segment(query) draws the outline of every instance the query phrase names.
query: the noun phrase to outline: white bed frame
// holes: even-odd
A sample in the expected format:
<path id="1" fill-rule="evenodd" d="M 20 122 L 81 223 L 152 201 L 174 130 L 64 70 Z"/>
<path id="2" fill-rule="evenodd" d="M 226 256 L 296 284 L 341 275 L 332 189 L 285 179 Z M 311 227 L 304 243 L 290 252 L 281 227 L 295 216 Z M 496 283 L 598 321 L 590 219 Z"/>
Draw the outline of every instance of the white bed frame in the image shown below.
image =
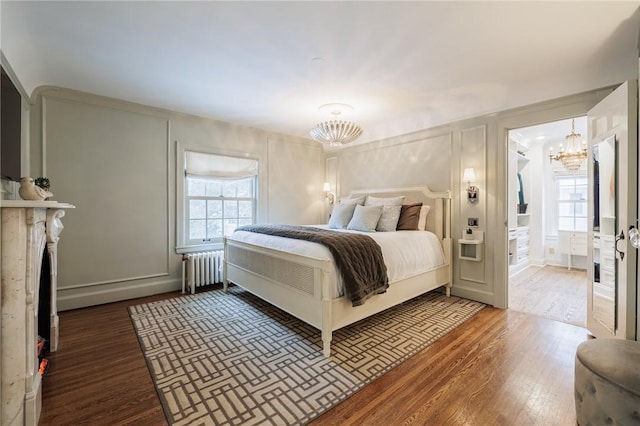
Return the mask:
<path id="1" fill-rule="evenodd" d="M 427 186 L 353 191 L 350 196 L 366 194 L 387 197 L 405 195 L 404 204 L 420 202 L 432 206 L 427 218 L 426 228 L 437 235 L 441 241 L 445 257 L 445 265 L 425 273 L 392 283 L 386 293 L 373 296 L 360 306 L 356 307 L 346 297 L 332 298 L 335 278 L 333 261 L 305 256 L 254 245 L 225 238 L 224 245 L 224 292 L 228 287 L 228 283 L 232 282 L 322 331 L 323 354 L 329 358 L 332 332 L 427 292 L 443 286 L 449 297 L 452 280 L 451 257 L 452 250 L 451 229 L 451 191 L 433 193 Z"/>

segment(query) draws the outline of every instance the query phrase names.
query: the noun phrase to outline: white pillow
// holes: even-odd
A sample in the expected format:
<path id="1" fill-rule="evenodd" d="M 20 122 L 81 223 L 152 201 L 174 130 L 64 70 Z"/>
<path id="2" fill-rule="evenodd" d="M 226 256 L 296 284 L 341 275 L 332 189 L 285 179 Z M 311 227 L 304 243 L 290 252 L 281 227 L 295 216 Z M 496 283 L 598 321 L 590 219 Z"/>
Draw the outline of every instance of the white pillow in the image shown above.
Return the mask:
<path id="1" fill-rule="evenodd" d="M 366 195 L 361 195 L 363 196 L 356 196 L 351 198 L 349 197 L 345 197 L 340 199 L 338 203 L 339 204 L 355 204 L 364 205 L 365 203 Z"/>
<path id="2" fill-rule="evenodd" d="M 383 206 L 367 206 L 355 205 L 355 210 L 352 218 L 346 229 L 367 232 L 376 232 L 376 226 L 379 220 L 383 210 Z"/>
<path id="3" fill-rule="evenodd" d="M 404 196 L 385 198 L 371 196 L 367 196 L 365 203 L 365 206 L 383 206 L 382 214 L 376 227 L 376 231 L 385 232 L 395 231 L 398 223 L 403 202 L 405 197 Z"/>
<path id="4" fill-rule="evenodd" d="M 352 218 L 355 208 L 357 204 L 343 204 L 341 205 L 334 205 L 330 219 L 328 225 L 329 228 L 336 229 L 345 229 L 349 223 Z"/>
<path id="5" fill-rule="evenodd" d="M 426 229 L 426 224 L 427 216 L 430 210 L 430 206 L 428 205 L 425 205 L 421 206 L 419 218 L 418 223 L 418 230 L 423 231 L 427 230 Z"/>

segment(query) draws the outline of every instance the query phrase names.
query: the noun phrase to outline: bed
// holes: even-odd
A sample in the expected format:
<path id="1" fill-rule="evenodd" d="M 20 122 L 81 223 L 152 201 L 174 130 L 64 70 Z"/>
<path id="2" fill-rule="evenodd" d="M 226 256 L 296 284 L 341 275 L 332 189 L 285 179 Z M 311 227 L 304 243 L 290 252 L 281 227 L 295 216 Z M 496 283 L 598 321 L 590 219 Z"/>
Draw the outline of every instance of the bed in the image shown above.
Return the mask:
<path id="1" fill-rule="evenodd" d="M 317 251 L 317 247 L 293 251 L 288 242 L 280 240 L 273 243 L 268 240 L 282 238 L 260 235 L 254 239 L 246 237 L 248 233 L 237 232 L 224 238 L 224 265 L 223 280 L 225 292 L 230 282 L 245 289 L 307 323 L 321 331 L 324 356 L 329 357 L 333 331 L 363 319 L 422 294 L 442 287 L 449 297 L 452 280 L 451 259 L 452 246 L 451 233 L 451 191 L 433 192 L 425 186 L 386 189 L 364 189 L 351 192 L 349 198 L 365 195 L 380 197 L 404 196 L 404 204 L 421 202 L 430 208 L 426 221 L 425 229 L 434 235 L 441 248 L 442 261 L 425 271 L 390 280 L 389 287 L 385 293 L 372 296 L 359 306 L 354 306 L 348 298 L 340 294 L 339 276 L 331 256 Z M 425 231 L 398 231 L 393 233 L 371 233 L 376 234 L 400 234 Z M 309 246 L 318 244 L 303 241 Z"/>

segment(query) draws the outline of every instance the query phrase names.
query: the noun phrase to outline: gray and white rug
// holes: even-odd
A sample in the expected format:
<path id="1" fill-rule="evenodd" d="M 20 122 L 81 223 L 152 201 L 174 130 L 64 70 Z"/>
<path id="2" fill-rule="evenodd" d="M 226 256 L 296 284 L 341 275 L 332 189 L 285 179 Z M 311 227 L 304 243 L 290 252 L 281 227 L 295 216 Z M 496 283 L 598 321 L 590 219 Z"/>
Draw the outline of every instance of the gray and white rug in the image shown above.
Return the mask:
<path id="1" fill-rule="evenodd" d="M 130 315 L 169 423 L 175 425 L 296 425 L 310 421 L 470 318 L 485 306 L 481 303 L 431 292 L 333 333 L 331 359 L 323 358 L 320 331 L 233 285 L 227 294 L 217 290 L 129 307 Z"/>

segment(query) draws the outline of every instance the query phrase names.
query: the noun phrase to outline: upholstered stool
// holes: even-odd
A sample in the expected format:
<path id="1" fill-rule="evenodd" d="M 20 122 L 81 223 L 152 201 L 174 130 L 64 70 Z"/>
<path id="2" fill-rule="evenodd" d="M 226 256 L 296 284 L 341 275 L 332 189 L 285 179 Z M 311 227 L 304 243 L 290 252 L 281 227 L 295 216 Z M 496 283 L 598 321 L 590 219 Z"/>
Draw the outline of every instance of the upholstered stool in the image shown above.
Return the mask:
<path id="1" fill-rule="evenodd" d="M 580 426 L 597 425 L 640 425 L 640 342 L 614 339 L 593 339 L 581 343 L 577 349 L 575 363 L 575 398 L 577 422 Z"/>

